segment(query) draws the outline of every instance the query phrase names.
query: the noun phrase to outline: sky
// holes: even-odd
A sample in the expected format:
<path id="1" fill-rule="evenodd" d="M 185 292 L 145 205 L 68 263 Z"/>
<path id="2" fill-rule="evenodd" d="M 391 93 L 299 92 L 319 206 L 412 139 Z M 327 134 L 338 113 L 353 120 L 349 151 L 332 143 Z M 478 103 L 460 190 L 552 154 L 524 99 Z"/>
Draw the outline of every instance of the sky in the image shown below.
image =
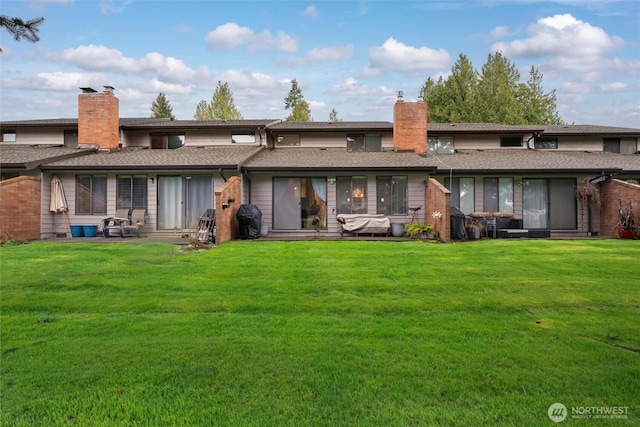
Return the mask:
<path id="1" fill-rule="evenodd" d="M 229 84 L 236 106 L 245 119 L 283 119 L 290 113 L 283 107 L 293 79 L 297 79 L 314 121 L 327 121 L 333 108 L 342 121 L 393 121 L 393 106 L 399 91 L 403 91 L 405 101 L 416 101 L 427 78 L 447 77 L 460 54 L 466 55 L 479 72 L 490 54 L 500 50 L 517 68 L 524 83 L 533 65 L 543 74 L 544 92 L 556 91 L 558 113 L 566 123 L 640 128 L 640 3 L 636 0 L 530 0 L 300 1 L 38 0 L 2 0 L 0 14 L 25 20 L 43 16 L 39 42 L 15 41 L 5 29 L 0 29 L 0 121 L 77 117 L 77 97 L 82 86 L 102 91 L 104 85 L 113 86 L 120 101 L 120 117 L 150 117 L 152 103 L 161 91 L 166 94 L 177 119 L 192 120 L 199 100 L 211 101 L 218 81 Z"/>

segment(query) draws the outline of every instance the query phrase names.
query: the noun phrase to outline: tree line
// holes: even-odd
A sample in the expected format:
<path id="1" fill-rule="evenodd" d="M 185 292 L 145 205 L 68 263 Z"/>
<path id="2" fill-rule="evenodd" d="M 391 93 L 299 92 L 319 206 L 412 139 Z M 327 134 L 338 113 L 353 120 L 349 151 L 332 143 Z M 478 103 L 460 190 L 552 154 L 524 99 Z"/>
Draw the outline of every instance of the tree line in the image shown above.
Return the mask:
<path id="1" fill-rule="evenodd" d="M 542 85 L 543 74 L 533 65 L 529 71 L 529 79 L 522 83 L 519 71 L 500 51 L 489 55 L 487 61 L 479 72 L 474 69 L 470 61 L 464 54 L 460 54 L 447 79 L 441 77 L 436 81 L 429 77 L 420 90 L 419 98 L 427 103 L 429 122 L 436 123 L 489 123 L 519 125 L 529 124 L 540 125 L 564 124 L 557 111 L 555 90 L 544 92 Z"/>
<path id="2" fill-rule="evenodd" d="M 447 79 L 440 77 L 437 81 L 429 77 L 420 89 L 419 98 L 427 104 L 429 123 L 488 123 L 518 125 L 532 124 L 537 125 L 564 124 L 557 111 L 555 89 L 545 93 L 542 85 L 543 75 L 535 66 L 530 67 L 528 80 L 523 82 L 520 73 L 512 62 L 500 52 L 489 55 L 480 72 L 475 70 L 467 56 L 460 54 Z M 198 103 L 194 116 L 195 120 L 240 120 L 242 116 L 235 105 L 232 92 L 227 83 L 218 82 L 217 86 L 210 102 L 202 100 Z M 305 100 L 297 80 L 292 79 L 290 92 L 284 99 L 284 109 L 290 111 L 286 121 L 312 121 L 309 103 Z M 174 119 L 171 107 L 164 93 L 160 93 L 152 105 L 153 117 L 165 117 Z M 329 121 L 341 121 L 336 110 L 332 109 L 329 116 Z"/>

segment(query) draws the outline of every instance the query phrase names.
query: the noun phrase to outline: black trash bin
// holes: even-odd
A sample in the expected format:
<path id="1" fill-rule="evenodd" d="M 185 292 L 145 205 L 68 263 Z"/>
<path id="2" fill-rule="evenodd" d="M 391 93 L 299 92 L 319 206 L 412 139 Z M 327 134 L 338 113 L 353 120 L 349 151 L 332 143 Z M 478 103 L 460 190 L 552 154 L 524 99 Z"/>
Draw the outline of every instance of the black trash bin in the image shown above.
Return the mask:
<path id="1" fill-rule="evenodd" d="M 467 235 L 465 226 L 466 218 L 465 214 L 458 208 L 454 206 L 450 206 L 450 235 L 451 239 L 456 240 L 461 240 L 466 239 Z"/>
<path id="2" fill-rule="evenodd" d="M 236 215 L 239 222 L 239 233 L 241 239 L 255 239 L 259 237 L 261 232 L 262 214 L 260 210 L 256 205 L 248 204 L 242 204 L 239 208 Z"/>

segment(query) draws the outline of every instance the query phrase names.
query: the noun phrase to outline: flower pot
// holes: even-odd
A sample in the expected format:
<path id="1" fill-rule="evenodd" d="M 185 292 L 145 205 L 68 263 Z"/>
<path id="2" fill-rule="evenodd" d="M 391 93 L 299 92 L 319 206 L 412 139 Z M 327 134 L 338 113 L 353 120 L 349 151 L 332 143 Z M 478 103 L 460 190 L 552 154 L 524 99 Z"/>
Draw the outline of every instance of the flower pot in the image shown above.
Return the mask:
<path id="1" fill-rule="evenodd" d="M 83 226 L 79 225 L 71 225 L 70 227 L 71 237 L 76 238 L 80 237 L 84 237 L 84 233 Z"/>
<path id="2" fill-rule="evenodd" d="M 400 223 L 391 223 L 391 233 L 393 237 L 402 237 L 404 233 L 404 224 Z"/>
<path id="3" fill-rule="evenodd" d="M 633 239 L 634 237 L 634 230 L 632 229 L 619 229 L 618 232 L 619 237 L 622 239 Z"/>
<path id="4" fill-rule="evenodd" d="M 97 231 L 97 226 L 95 225 L 84 225 L 83 227 L 82 225 L 84 237 L 96 237 Z"/>

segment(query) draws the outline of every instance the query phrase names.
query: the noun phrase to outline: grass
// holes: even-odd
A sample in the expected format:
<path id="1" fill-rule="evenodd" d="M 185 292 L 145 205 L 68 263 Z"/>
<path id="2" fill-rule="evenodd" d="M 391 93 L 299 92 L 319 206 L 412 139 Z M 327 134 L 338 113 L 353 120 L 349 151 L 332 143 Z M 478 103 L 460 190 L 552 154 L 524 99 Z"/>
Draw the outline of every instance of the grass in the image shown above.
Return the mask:
<path id="1" fill-rule="evenodd" d="M 1 426 L 136 426 L 245 425 L 249 426 L 458 425 L 553 425 L 546 413 L 552 403 L 559 402 L 568 407 L 628 407 L 625 419 L 567 419 L 563 425 L 637 425 L 640 417 L 640 308 L 639 275 L 640 245 L 632 241 L 521 241 L 501 240 L 442 245 L 413 242 L 340 241 L 285 242 L 259 241 L 231 242 L 209 251 L 184 252 L 172 245 L 130 244 L 39 243 L 0 248 L 1 391 Z"/>

